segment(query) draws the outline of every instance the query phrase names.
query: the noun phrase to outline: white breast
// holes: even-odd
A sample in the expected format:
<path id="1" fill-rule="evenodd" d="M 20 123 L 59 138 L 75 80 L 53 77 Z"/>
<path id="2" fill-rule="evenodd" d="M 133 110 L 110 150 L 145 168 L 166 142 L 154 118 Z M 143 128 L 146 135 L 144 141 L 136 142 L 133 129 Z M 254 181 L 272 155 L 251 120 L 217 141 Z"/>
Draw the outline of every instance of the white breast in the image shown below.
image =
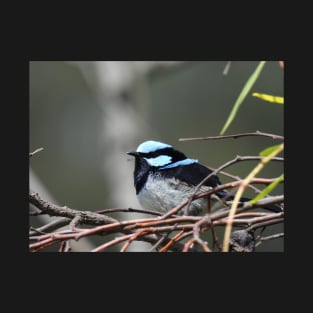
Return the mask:
<path id="1" fill-rule="evenodd" d="M 181 203 L 189 198 L 194 192 L 194 188 L 175 179 L 165 179 L 158 176 L 149 176 L 145 185 L 139 193 L 138 195 L 138 199 L 143 208 L 149 210 L 153 210 L 158 211 L 164 213 L 177 206 Z M 189 215 L 198 215 L 207 211 L 207 198 L 202 198 L 193 201 L 190 206 L 189 211 Z M 202 187 L 200 192 L 204 192 L 203 188 L 208 191 L 209 187 Z M 179 214 L 183 214 L 184 208 L 179 211 Z"/>

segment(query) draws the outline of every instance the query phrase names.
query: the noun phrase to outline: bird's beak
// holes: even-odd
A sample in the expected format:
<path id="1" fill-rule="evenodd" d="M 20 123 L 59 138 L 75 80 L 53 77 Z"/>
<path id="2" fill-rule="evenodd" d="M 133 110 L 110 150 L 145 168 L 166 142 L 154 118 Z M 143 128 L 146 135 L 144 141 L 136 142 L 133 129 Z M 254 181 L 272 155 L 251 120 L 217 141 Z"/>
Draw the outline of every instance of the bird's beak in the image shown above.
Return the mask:
<path id="1" fill-rule="evenodd" d="M 133 156 L 137 156 L 140 154 L 138 152 L 134 151 L 131 151 L 129 152 L 126 153 Z"/>

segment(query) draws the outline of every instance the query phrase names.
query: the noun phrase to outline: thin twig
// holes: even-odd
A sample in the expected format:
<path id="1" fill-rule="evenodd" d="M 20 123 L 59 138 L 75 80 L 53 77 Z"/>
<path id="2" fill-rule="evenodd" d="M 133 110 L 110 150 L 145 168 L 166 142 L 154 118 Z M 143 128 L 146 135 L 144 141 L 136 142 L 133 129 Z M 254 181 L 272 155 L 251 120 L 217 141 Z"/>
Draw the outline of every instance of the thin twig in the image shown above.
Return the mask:
<path id="1" fill-rule="evenodd" d="M 183 252 L 188 252 L 190 248 L 193 244 L 195 242 L 195 238 L 194 237 L 192 238 L 185 243 L 183 250 Z"/>
<path id="2" fill-rule="evenodd" d="M 47 213 L 39 211 L 36 212 L 36 211 L 32 212 L 29 212 L 29 216 L 35 216 L 46 215 Z"/>
<path id="3" fill-rule="evenodd" d="M 43 226 L 36 229 L 31 229 L 30 233 L 29 234 L 30 236 L 35 235 L 36 232 L 45 233 L 50 232 L 67 225 L 70 223 L 71 219 L 67 218 L 60 218 L 60 219 L 53 221 Z"/>
<path id="4" fill-rule="evenodd" d="M 253 229 L 253 227 L 250 227 L 250 226 L 258 224 L 259 225 L 258 228 L 264 226 L 261 223 L 268 221 L 273 221 L 278 218 L 282 218 L 284 216 L 284 212 L 280 212 L 278 213 L 269 213 L 263 216 L 254 217 L 250 218 L 237 218 L 239 217 L 234 218 L 234 220 L 238 225 L 238 223 L 248 226 L 247 231 L 249 231 Z M 227 223 L 229 219 L 228 217 L 220 219 L 219 218 L 219 223 L 223 223 L 223 222 Z M 269 224 L 264 224 L 267 225 Z"/>
<path id="5" fill-rule="evenodd" d="M 256 248 L 258 246 L 264 241 L 275 239 L 277 239 L 283 237 L 284 237 L 284 233 L 277 233 L 279 234 L 269 235 L 271 236 L 261 237 L 259 238 L 257 243 L 255 244 Z"/>
<path id="6" fill-rule="evenodd" d="M 216 231 L 214 226 L 216 225 L 212 222 L 210 224 L 211 233 L 213 242 L 213 249 L 215 245 L 220 252 L 222 249 L 218 239 Z"/>
<path id="7" fill-rule="evenodd" d="M 39 148 L 33 151 L 34 152 L 29 153 L 29 157 L 31 157 L 37 153 L 44 150 L 44 148 Z"/>
<path id="8" fill-rule="evenodd" d="M 240 181 L 244 178 L 241 178 L 241 177 L 237 175 L 233 175 L 227 172 L 223 171 L 219 171 L 219 175 L 223 175 L 237 181 Z M 248 188 L 252 189 L 256 194 L 261 192 L 261 190 L 253 185 L 249 184 Z M 208 167 L 211 171 L 215 171 L 216 169 L 217 168 Z"/>
<path id="9" fill-rule="evenodd" d="M 160 250 L 160 252 L 166 252 L 174 242 L 178 240 L 184 233 L 184 230 L 181 230 L 180 232 L 176 234 L 172 239 L 171 237 L 167 244 L 163 246 Z"/>
<path id="10" fill-rule="evenodd" d="M 71 251 L 70 240 L 65 240 L 67 241 L 62 241 L 60 245 L 59 252 L 67 252 Z"/>
<path id="11" fill-rule="evenodd" d="M 242 133 L 229 135 L 213 136 L 205 137 L 185 138 L 179 138 L 179 141 L 188 141 L 207 140 L 211 140 L 220 139 L 231 138 L 236 139 L 241 137 L 252 136 L 260 136 L 269 137 L 273 139 L 284 140 L 284 137 L 279 135 L 256 131 L 257 132 Z"/>
<path id="12" fill-rule="evenodd" d="M 211 250 L 208 246 L 206 242 L 203 241 L 200 237 L 200 233 L 201 225 L 205 223 L 207 223 L 211 224 L 211 221 L 209 216 L 207 215 L 205 215 L 200 221 L 194 224 L 193 231 L 193 238 L 195 239 L 194 242 L 198 243 L 205 252 L 211 252 Z"/>
<path id="13" fill-rule="evenodd" d="M 127 240 L 133 236 L 133 234 L 131 234 L 127 235 L 121 236 L 103 244 L 97 247 L 90 251 L 93 252 L 100 252 L 111 246 L 115 245 L 126 240 Z"/>
<path id="14" fill-rule="evenodd" d="M 142 235 L 147 232 L 147 229 L 142 229 L 140 230 L 139 230 L 128 239 L 128 240 L 123 246 L 120 251 L 121 252 L 125 252 L 127 248 L 128 248 L 131 243 L 132 242 Z"/>
<path id="15" fill-rule="evenodd" d="M 107 209 L 95 211 L 95 213 L 100 214 L 104 214 L 116 212 L 125 212 L 134 213 L 132 212 L 141 213 L 147 214 L 160 216 L 163 214 L 161 213 L 156 211 L 140 209 L 128 208 L 109 208 L 111 209 Z"/>
<path id="16" fill-rule="evenodd" d="M 168 236 L 169 233 L 163 235 L 161 235 L 159 240 L 151 247 L 150 252 L 155 251 L 157 251 L 157 249 Z M 183 233 L 183 231 L 180 232 Z M 170 241 L 172 240 L 171 238 Z"/>
<path id="17" fill-rule="evenodd" d="M 247 228 L 247 231 L 254 230 L 258 228 L 267 226 L 281 223 L 284 221 L 284 218 L 275 218 L 277 219 L 273 219 L 266 221 L 258 223 L 256 223 Z"/>
<path id="18" fill-rule="evenodd" d="M 82 217 L 80 213 L 76 215 L 72 220 L 69 225 L 70 229 L 74 230 L 78 224 L 79 224 L 82 219 Z"/>
<path id="19" fill-rule="evenodd" d="M 227 61 L 226 65 L 223 71 L 223 75 L 226 76 L 228 73 L 230 68 L 231 62 L 232 61 Z"/>
<path id="20" fill-rule="evenodd" d="M 30 234 L 29 232 L 30 237 L 32 235 L 40 234 L 39 235 L 47 234 L 46 233 L 35 228 L 31 226 L 30 229 Z"/>

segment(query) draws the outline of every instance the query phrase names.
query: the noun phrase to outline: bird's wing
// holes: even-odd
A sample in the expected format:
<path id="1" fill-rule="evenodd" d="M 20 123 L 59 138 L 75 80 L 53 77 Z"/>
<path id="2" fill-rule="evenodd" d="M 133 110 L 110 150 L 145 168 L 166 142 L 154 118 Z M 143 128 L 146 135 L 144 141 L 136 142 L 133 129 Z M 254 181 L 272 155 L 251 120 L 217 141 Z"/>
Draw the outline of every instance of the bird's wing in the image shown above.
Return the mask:
<path id="1" fill-rule="evenodd" d="M 205 177 L 206 177 L 213 172 L 206 167 L 198 163 L 194 163 L 187 165 L 179 166 L 162 170 L 162 176 L 169 178 L 173 177 L 190 185 L 195 186 L 199 184 Z M 217 175 L 213 175 L 203 184 L 204 186 L 215 187 L 221 184 L 221 183 Z"/>

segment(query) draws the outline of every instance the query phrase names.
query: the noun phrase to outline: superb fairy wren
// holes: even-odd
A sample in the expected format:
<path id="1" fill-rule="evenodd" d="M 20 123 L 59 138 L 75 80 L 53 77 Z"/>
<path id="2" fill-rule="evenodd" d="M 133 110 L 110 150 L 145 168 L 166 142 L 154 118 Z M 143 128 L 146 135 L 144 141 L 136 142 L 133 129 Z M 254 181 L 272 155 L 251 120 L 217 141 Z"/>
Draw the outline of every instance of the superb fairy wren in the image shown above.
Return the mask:
<path id="1" fill-rule="evenodd" d="M 155 210 L 161 212 L 167 212 L 189 198 L 195 191 L 195 187 L 213 171 L 200 164 L 194 159 L 187 158 L 185 154 L 175 149 L 171 145 L 156 141 L 146 141 L 139 145 L 136 151 L 128 152 L 128 154 L 135 157 L 134 183 L 138 199 L 143 208 L 150 210 Z M 192 200 L 188 212 L 189 215 L 196 215 L 203 214 L 208 207 L 208 197 Z M 200 187 L 199 192 L 204 192 L 222 184 L 217 176 L 213 175 Z M 222 200 L 229 201 L 234 199 L 235 196 L 222 189 L 210 197 L 212 198 L 216 197 Z M 279 205 L 268 205 L 263 208 L 276 212 L 283 211 Z M 239 201 L 243 202 L 251 200 L 251 199 L 242 197 Z M 184 213 L 182 208 L 178 214 Z"/>

